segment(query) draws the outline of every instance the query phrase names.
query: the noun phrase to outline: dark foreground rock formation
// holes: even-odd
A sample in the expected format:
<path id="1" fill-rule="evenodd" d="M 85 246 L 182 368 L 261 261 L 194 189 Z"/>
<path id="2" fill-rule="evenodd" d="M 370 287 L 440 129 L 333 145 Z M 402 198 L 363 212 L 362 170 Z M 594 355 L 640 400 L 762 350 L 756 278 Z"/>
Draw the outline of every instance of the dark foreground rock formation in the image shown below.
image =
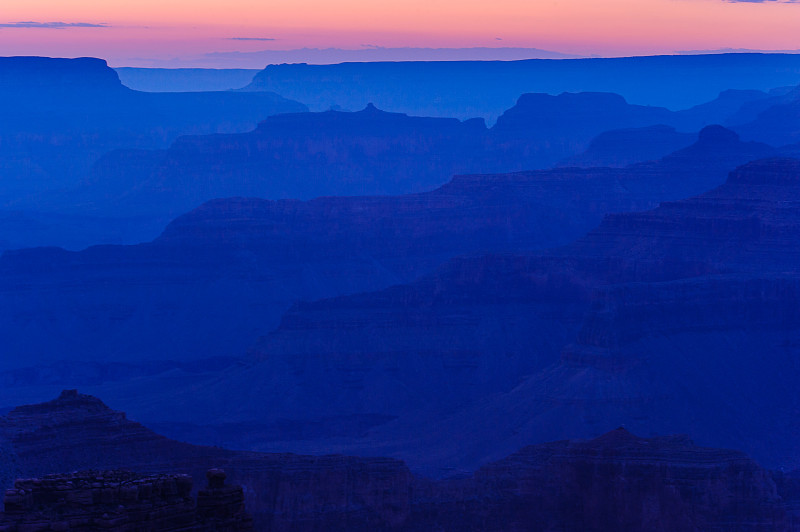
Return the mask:
<path id="1" fill-rule="evenodd" d="M 253 517 L 257 530 L 348 530 L 351 524 L 358 530 L 384 529 L 406 515 L 412 475 L 402 462 L 392 459 L 337 456 L 306 456 L 232 451 L 216 447 L 191 445 L 166 438 L 127 418 L 125 414 L 111 409 L 94 397 L 66 390 L 56 400 L 16 408 L 0 419 L 0 471 L 8 489 L 16 477 L 41 477 L 56 471 L 127 469 L 147 474 L 180 473 L 191 475 L 195 484 L 204 483 L 208 469 L 223 468 L 232 484 L 243 486 L 247 510 Z M 210 499 L 201 492 L 198 501 L 198 511 L 213 512 L 215 498 Z"/>
<path id="2" fill-rule="evenodd" d="M 1 530 L 165 530 L 230 531 L 249 530 L 250 522 L 242 510 L 243 496 L 258 531 L 495 531 L 540 530 L 555 531 L 698 532 L 703 531 L 786 532 L 799 530 L 796 512 L 800 498 L 795 474 L 769 474 L 741 452 L 698 447 L 685 437 L 639 438 L 620 428 L 593 440 L 552 442 L 528 447 L 459 478 L 434 480 L 414 476 L 397 460 L 335 456 L 307 456 L 236 452 L 179 443 L 159 436 L 106 407 L 96 398 L 67 391 L 54 401 L 19 408 L 0 420 L 0 440 L 13 450 L 17 469 L 27 476 L 36 471 L 118 467 L 127 462 L 152 473 L 148 476 L 98 471 L 51 476 L 18 482 L 6 492 L 6 514 L 0 522 Z M 198 493 L 196 506 L 190 497 L 191 477 L 173 474 L 201 470 L 194 479 L 207 478 L 209 486 Z M 226 487 L 220 470 L 205 471 L 210 461 L 224 466 L 233 481 L 244 487 Z M 0 464 L 6 468 L 10 459 L 6 454 Z"/>
<path id="3" fill-rule="evenodd" d="M 0 516 L 0 528 L 3 532 L 44 531 L 83 531 L 94 530 L 154 532 L 248 532 L 253 530 L 252 518 L 245 513 L 243 492 L 241 486 L 225 486 L 225 471 L 213 469 L 207 472 L 208 485 L 197 493 L 197 502 L 192 498 L 192 478 L 186 475 L 170 475 L 144 476 L 122 470 L 106 471 L 85 471 L 68 474 L 54 474 L 39 478 L 17 480 L 12 488 L 5 490 L 4 511 Z"/>

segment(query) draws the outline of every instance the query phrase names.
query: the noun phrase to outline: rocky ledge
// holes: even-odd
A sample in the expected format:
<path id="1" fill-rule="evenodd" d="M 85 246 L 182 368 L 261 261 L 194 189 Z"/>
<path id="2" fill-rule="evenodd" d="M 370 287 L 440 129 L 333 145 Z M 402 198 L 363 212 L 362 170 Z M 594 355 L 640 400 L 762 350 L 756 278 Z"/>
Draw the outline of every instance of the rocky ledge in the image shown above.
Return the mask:
<path id="1" fill-rule="evenodd" d="M 2 420 L 21 474 L 39 478 L 16 481 L 6 494 L 4 515 L 0 515 L 0 532 L 78 530 L 239 532 L 254 527 L 244 508 L 244 500 L 259 530 L 278 532 L 366 531 L 514 531 L 518 530 L 692 532 L 704 531 L 781 532 L 797 531 L 800 485 L 797 473 L 771 474 L 741 452 L 696 446 L 687 436 L 640 438 L 621 428 L 594 439 L 551 442 L 527 447 L 457 478 L 431 479 L 411 474 L 402 462 L 392 459 L 255 453 L 201 447 L 170 441 L 138 425 L 136 430 L 150 434 L 150 439 L 122 440 L 119 426 L 134 424 L 92 397 L 68 391 L 57 401 L 26 407 Z M 171 472 L 196 471 L 201 467 L 209 484 L 192 499 L 192 477 Z M 211 462 L 224 466 L 238 486 L 226 486 L 226 474 L 220 469 L 207 470 Z M 84 472 L 45 476 L 37 472 L 43 469 Z M 90 408 L 95 430 L 86 430 L 85 410 Z M 148 476 L 108 468 L 151 470 Z M 41 439 L 32 438 L 17 422 L 26 423 Z M 69 449 L 83 448 L 81 458 Z M 83 430 L 71 431 L 72 420 Z M 30 414 L 23 421 L 20 411 Z"/>
<path id="2" fill-rule="evenodd" d="M 253 530 L 252 519 L 244 510 L 244 499 L 242 486 L 225 486 L 225 472 L 216 468 L 207 472 L 208 486 L 199 491 L 196 503 L 192 496 L 192 478 L 187 475 L 161 475 L 144 476 L 122 470 L 104 471 L 86 471 L 17 480 L 12 488 L 6 491 L 4 501 L 4 514 L 0 514 L 0 532 L 94 530 L 135 531 L 139 532 L 202 531 L 236 532 Z"/>

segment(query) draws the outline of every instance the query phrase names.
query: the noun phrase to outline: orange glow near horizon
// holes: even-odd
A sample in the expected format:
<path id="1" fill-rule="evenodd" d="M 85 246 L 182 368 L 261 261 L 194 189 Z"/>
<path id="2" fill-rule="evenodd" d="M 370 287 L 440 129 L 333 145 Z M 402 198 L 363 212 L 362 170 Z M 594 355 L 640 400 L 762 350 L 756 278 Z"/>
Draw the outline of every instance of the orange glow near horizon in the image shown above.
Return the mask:
<path id="1" fill-rule="evenodd" d="M 104 24 L 108 27 L 30 28 L 0 27 L 0 55 L 102 56 L 115 65 L 132 64 L 148 58 L 170 59 L 222 52 L 334 47 L 354 49 L 367 45 L 389 47 L 529 47 L 574 54 L 610 56 L 667 53 L 683 50 L 734 48 L 773 50 L 800 50 L 800 3 L 766 2 L 731 2 L 720 0 L 546 0 L 542 1 L 518 0 L 464 0 L 457 3 L 444 0 L 394 0 L 382 3 L 357 0 L 273 0 L 266 2 L 255 0 L 125 0 L 114 2 L 88 0 L 28 0 L 4 0 L 0 25 L 25 21 Z M 231 37 L 268 38 L 276 40 L 231 41 Z"/>

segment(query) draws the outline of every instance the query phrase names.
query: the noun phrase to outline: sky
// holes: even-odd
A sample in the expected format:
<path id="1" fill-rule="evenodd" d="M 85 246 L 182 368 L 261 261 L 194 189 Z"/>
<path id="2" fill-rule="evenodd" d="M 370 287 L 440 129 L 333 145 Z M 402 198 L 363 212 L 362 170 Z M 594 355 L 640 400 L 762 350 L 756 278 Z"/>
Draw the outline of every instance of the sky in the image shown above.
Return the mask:
<path id="1" fill-rule="evenodd" d="M 0 11 L 0 55 L 40 55 L 60 57 L 92 56 L 107 59 L 112 66 L 185 66 L 230 61 L 239 53 L 246 54 L 263 50 L 402 48 L 532 48 L 582 56 L 620 56 L 721 49 L 800 50 L 800 1 L 665 0 L 335 0 L 2 0 Z"/>

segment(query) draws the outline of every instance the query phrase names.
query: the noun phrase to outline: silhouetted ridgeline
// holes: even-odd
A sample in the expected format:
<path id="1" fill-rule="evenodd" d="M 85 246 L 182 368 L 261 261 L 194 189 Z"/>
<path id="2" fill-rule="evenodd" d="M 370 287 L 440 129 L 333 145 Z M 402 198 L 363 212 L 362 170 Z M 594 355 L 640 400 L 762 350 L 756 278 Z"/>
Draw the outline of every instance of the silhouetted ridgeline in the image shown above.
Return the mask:
<path id="1" fill-rule="evenodd" d="M 252 130 L 258 122 L 275 113 L 305 111 L 305 106 L 270 93 L 250 94 L 222 92 L 152 94 L 130 90 L 121 84 L 115 71 L 98 58 L 58 59 L 34 57 L 0 57 L 0 208 L 0 250 L 37 245 L 58 245 L 76 249 L 99 243 L 136 242 L 154 237 L 170 217 L 142 217 L 109 208 L 101 214 L 89 204 L 63 199 L 63 190 L 78 186 L 96 161 L 107 151 L 117 149 L 167 148 L 179 135 L 241 132 Z M 141 172 L 141 167 L 133 167 L 129 172 Z"/>
<path id="2" fill-rule="evenodd" d="M 102 213 L 157 214 L 178 214 L 211 199 L 236 196 L 307 199 L 327 195 L 399 194 L 429 190 L 448 181 L 453 174 L 521 171 L 548 167 L 589 147 L 591 151 L 577 161 L 584 166 L 602 166 L 609 160 L 630 163 L 656 159 L 689 144 L 694 137 L 675 133 L 662 140 L 657 136 L 669 125 L 684 131 L 696 131 L 707 125 L 723 123 L 741 104 L 767 94 L 729 90 L 711 103 L 676 113 L 663 108 L 628 104 L 620 95 L 606 93 L 522 94 L 514 106 L 506 110 L 490 130 L 478 119 L 462 122 L 448 118 L 418 117 L 380 111 L 370 104 L 360 112 L 331 112 L 274 115 L 263 121 L 254 132 L 243 134 L 182 137 L 164 152 L 119 150 L 102 157 L 77 193 L 60 200 L 84 205 Z M 614 145 L 600 137 L 593 145 L 605 154 L 595 154 L 589 145 L 594 137 L 609 130 L 649 127 L 636 134 L 636 142 Z"/>
<path id="3" fill-rule="evenodd" d="M 773 153 L 766 145 L 740 143 L 734 134 L 721 128 L 709 128 L 701 134 L 697 143 L 658 162 L 617 169 L 571 169 L 455 178 L 450 184 L 428 193 L 391 197 L 322 198 L 308 202 L 235 199 L 213 201 L 175 220 L 156 241 L 136 246 L 95 246 L 79 253 L 47 248 L 6 252 L 0 259 L 0 329 L 5 340 L 6 366 L 58 360 L 125 361 L 148 359 L 183 360 L 222 356 L 241 356 L 259 335 L 266 334 L 278 324 L 281 314 L 297 301 L 379 289 L 414 279 L 454 256 L 465 253 L 519 251 L 565 244 L 597 225 L 606 213 L 653 208 L 660 201 L 693 195 L 721 183 L 734 165 Z"/>
<path id="4" fill-rule="evenodd" d="M 479 116 L 493 121 L 516 101 L 520 94 L 533 92 L 550 93 L 593 91 L 618 93 L 635 103 L 682 109 L 710 100 L 722 91 L 729 89 L 767 89 L 800 83 L 800 57 L 795 54 L 715 54 L 586 59 L 505 61 L 345 63 L 336 65 L 285 64 L 268 66 L 256 76 L 247 90 L 270 90 L 305 103 L 314 111 L 326 110 L 335 104 L 345 109 L 361 109 L 369 102 L 390 111 L 431 116 L 445 116 L 465 119 Z"/>
<path id="5" fill-rule="evenodd" d="M 595 230 L 573 244 L 544 253 L 476 255 L 454 259 L 434 273 L 412 283 L 376 292 L 298 304 L 285 314 L 279 327 L 254 346 L 252 363 L 219 376 L 166 386 L 140 383 L 152 402 L 120 398 L 146 420 L 171 421 L 170 434 L 199 434 L 173 422 L 205 423 L 200 411 L 239 425 L 225 440 L 251 448 L 311 451 L 335 448 L 354 453 L 375 449 L 405 459 L 416 468 L 471 467 L 499 458 L 530 442 L 598 434 L 622 423 L 642 433 L 687 432 L 706 444 L 740 448 L 772 467 L 796 468 L 797 347 L 800 343 L 799 284 L 795 269 L 799 257 L 800 161 L 770 158 L 748 164 L 733 172 L 726 183 L 705 194 L 645 212 L 611 215 Z M 368 427 L 342 435 L 323 423 Z M 705 141 L 730 135 L 720 130 L 704 134 Z M 436 431 L 419 433 L 422 426 L 437 426 Z"/>
<path id="6" fill-rule="evenodd" d="M 58 59 L 35 57 L 2 57 L 0 61 L 0 112 L 3 118 L 0 128 L 0 155 L 3 161 L 3 182 L 0 188 L 0 204 L 11 202 L 16 206 L 25 205 L 25 195 L 75 186 L 101 154 L 119 148 L 165 148 L 180 135 L 246 131 L 268 116 L 279 112 L 301 112 L 306 107 L 270 92 L 250 94 L 223 92 L 153 94 L 130 90 L 121 84 L 117 75 L 102 59 Z"/>
<path id="7" fill-rule="evenodd" d="M 796 530 L 797 482 L 792 475 L 772 475 L 740 452 L 698 447 L 685 437 L 637 438 L 621 428 L 589 441 L 562 441 L 527 447 L 460 479 L 432 480 L 413 476 L 401 462 L 379 458 L 283 455 L 238 452 L 183 444 L 158 436 L 92 397 L 65 390 L 57 400 L 18 408 L 0 419 L 0 440 L 15 458 L 15 474 L 41 476 L 50 466 L 62 471 L 92 467 L 94 471 L 19 481 L 5 496 L 5 515 L 0 520 L 3 530 L 57 529 L 68 530 L 89 526 L 126 530 L 248 530 L 251 522 L 242 510 L 243 499 L 258 531 L 401 531 L 460 530 L 491 531 L 528 530 L 533 526 L 568 531 L 652 531 L 741 530 L 747 532 L 779 532 Z M 208 477 L 208 486 L 199 492 L 196 506 L 189 495 L 191 478 L 175 472 L 192 472 L 196 481 Z M 150 477 L 117 471 L 97 471 L 113 467 L 142 468 L 141 460 Z M 224 474 L 217 469 L 206 472 L 209 463 L 223 466 L 231 481 L 244 487 L 225 486 Z"/>
<path id="8" fill-rule="evenodd" d="M 548 167 L 585 149 L 593 137 L 608 130 L 665 124 L 681 131 L 696 131 L 706 125 L 720 123 L 744 128 L 748 139 L 794 142 L 798 134 L 791 120 L 767 128 L 746 126 L 772 105 L 789 105 L 793 99 L 787 91 L 725 90 L 712 101 L 678 112 L 628 103 L 620 95 L 596 93 L 550 95 L 525 94 L 503 114 L 496 127 L 487 130 L 478 119 L 460 123 L 452 119 L 411 118 L 370 109 L 355 113 L 322 113 L 307 117 L 300 113 L 305 106 L 262 92 L 144 93 L 126 89 L 103 61 L 92 59 L 5 58 L 0 64 L 5 90 L 4 126 L 0 126 L 0 151 L 5 171 L 0 190 L 0 250 L 50 244 L 80 249 L 94 243 L 125 243 L 152 239 L 167 220 L 210 199 L 233 196 L 306 199 L 323 195 L 394 194 L 427 190 L 447 182 L 453 174 L 514 171 Z M 642 148 L 644 138 L 615 147 L 602 142 L 575 163 L 584 166 L 617 165 L 658 158 L 683 145 L 676 139 L 662 143 L 649 132 L 653 145 Z M 247 131 L 272 114 L 295 111 L 291 115 L 265 121 L 256 131 L 240 135 L 205 135 L 210 133 Z M 774 56 L 762 56 L 763 68 L 778 68 Z M 179 135 L 189 134 L 161 152 Z"/>
<path id="9" fill-rule="evenodd" d="M 408 285 L 380 291 L 298 305 L 287 314 L 277 330 L 263 339 L 254 351 L 264 362 L 247 370 L 261 382 L 291 382 L 310 403 L 363 413 L 367 402 L 372 413 L 404 412 L 399 419 L 382 425 L 342 448 L 354 450 L 376 446 L 416 464 L 430 467 L 445 460 L 466 467 L 505 455 L 527 442 L 596 434 L 621 423 L 640 433 L 686 432 L 704 443 L 740 448 L 772 467 L 797 468 L 797 347 L 800 343 L 800 316 L 796 304 L 800 291 L 796 268 L 800 255 L 800 160 L 769 159 L 750 163 L 734 171 L 724 185 L 694 198 L 661 204 L 656 210 L 608 216 L 597 229 L 570 245 L 540 254 L 480 256 L 456 258 L 437 272 Z M 432 404 L 454 412 L 450 394 L 474 390 L 491 376 L 500 377 L 518 354 L 521 359 L 535 354 L 540 365 L 526 377 L 507 381 L 508 393 L 485 396 L 460 412 L 437 415 Z M 403 410 L 405 402 L 391 403 L 392 394 L 408 386 L 423 402 L 415 415 Z M 249 380 L 243 371 L 227 385 L 216 381 L 209 390 L 244 389 Z M 433 424 L 437 431 L 420 435 L 411 428 Z M 293 441 L 299 449 L 314 450 L 315 442 Z M 384 398 L 377 393 L 381 379 L 391 392 Z M 313 377 L 322 363 L 326 369 L 324 381 Z M 264 440 L 263 448 L 279 448 L 283 445 Z M 242 405 L 231 410 L 243 416 Z M 453 338 L 466 337 L 465 346 Z"/>
<path id="10" fill-rule="evenodd" d="M 800 271 L 800 158 L 800 59 L 794 55 L 731 55 L 547 62 L 436 64 L 435 76 L 426 63 L 268 67 L 245 92 L 159 93 L 133 92 L 99 59 L 0 58 L 0 248 L 34 234 L 67 235 L 76 227 L 113 233 L 178 214 L 157 238 L 138 245 L 96 245 L 76 252 L 53 246 L 5 251 L 0 257 L 0 486 L 8 488 L 0 531 L 87 529 L 336 531 L 523 530 L 598 531 L 800 531 L 800 395 Z M 441 110 L 468 109 L 479 93 L 489 109 L 509 89 L 539 73 L 559 84 L 608 84 L 678 101 L 726 83 L 715 99 L 681 111 L 633 103 L 601 86 L 553 95 L 526 88 L 489 129 L 484 120 L 413 116 L 380 110 L 307 112 L 305 105 L 259 90 L 277 83 L 301 93 L 340 83 L 327 97 L 376 95 L 393 106 L 437 105 Z M 148 425 L 133 422 L 96 398 L 100 396 Z M 199 487 L 206 475 L 210 485 L 191 500 L 190 476 Z M 471 84 L 447 92 L 471 68 Z M 398 72 L 409 75 L 389 87 L 385 81 Z M 415 81 L 414 97 L 396 92 Z"/>

